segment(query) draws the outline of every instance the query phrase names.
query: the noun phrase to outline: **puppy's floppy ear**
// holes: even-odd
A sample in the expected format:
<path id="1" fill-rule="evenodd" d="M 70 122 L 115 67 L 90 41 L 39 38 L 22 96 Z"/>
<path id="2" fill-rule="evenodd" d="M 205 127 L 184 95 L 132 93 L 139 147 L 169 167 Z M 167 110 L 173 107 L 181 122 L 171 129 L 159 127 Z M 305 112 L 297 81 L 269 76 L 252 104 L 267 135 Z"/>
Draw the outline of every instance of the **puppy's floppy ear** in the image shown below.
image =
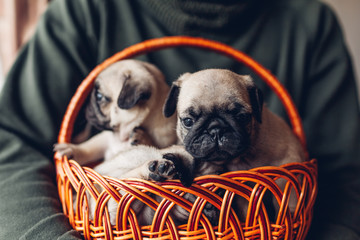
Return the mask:
<path id="1" fill-rule="evenodd" d="M 250 87 L 248 87 L 249 96 L 250 98 L 250 102 L 252 106 L 252 111 L 254 116 L 256 120 L 260 123 L 262 122 L 262 117 L 263 99 L 263 95 L 261 90 L 259 89 L 254 85 Z"/>
<path id="2" fill-rule="evenodd" d="M 130 109 L 136 105 L 140 100 L 148 100 L 151 96 L 151 90 L 150 86 L 147 86 L 143 84 L 135 83 L 131 80 L 131 76 L 129 75 L 128 77 L 127 75 L 117 101 L 119 108 L 124 109 Z"/>
<path id="3" fill-rule="evenodd" d="M 247 81 L 247 90 L 249 95 L 250 101 L 252 108 L 252 112 L 255 119 L 260 123 L 262 122 L 262 118 L 263 100 L 263 96 L 262 91 L 258 88 L 257 87 L 250 76 L 245 76 Z"/>
<path id="4" fill-rule="evenodd" d="M 179 79 L 174 82 L 173 83 L 171 87 L 170 91 L 167 97 L 164 105 L 163 112 L 165 117 L 169 117 L 173 115 L 175 113 L 177 105 L 180 88 L 182 82 L 186 77 L 190 75 L 190 73 L 185 73 L 179 77 Z"/>
<path id="5" fill-rule="evenodd" d="M 172 116 L 175 112 L 177 104 L 180 88 L 176 83 L 173 83 L 171 87 L 170 91 L 167 97 L 164 105 L 163 112 L 165 117 L 168 117 Z"/>

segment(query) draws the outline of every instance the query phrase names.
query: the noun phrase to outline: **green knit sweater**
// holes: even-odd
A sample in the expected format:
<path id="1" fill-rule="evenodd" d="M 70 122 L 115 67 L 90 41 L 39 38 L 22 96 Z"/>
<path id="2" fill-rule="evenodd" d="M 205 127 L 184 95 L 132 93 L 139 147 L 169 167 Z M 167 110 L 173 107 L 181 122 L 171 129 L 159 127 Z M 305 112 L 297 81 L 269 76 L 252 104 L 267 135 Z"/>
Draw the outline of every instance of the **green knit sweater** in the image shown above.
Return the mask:
<path id="1" fill-rule="evenodd" d="M 286 86 L 293 98 L 301 115 L 306 133 L 310 156 L 319 159 L 319 195 L 315 210 L 314 222 L 309 239 L 360 239 L 360 119 L 352 67 L 340 28 L 332 11 L 326 6 L 314 0 L 258 0 L 246 1 L 224 0 L 220 1 L 148 0 L 54 0 L 40 21 L 34 36 L 23 49 L 7 77 L 0 99 L 0 239 L 77 239 L 81 236 L 71 228 L 66 217 L 62 214 L 55 181 L 55 172 L 52 156 L 52 145 L 56 142 L 60 124 L 68 103 L 78 85 L 94 67 L 108 57 L 128 46 L 147 39 L 173 35 L 184 35 L 199 36 L 223 42 L 245 52 L 272 72 Z M 278 98 L 249 69 L 230 59 L 211 52 L 187 48 L 178 48 L 155 52 L 139 58 L 155 64 L 163 71 L 169 84 L 184 72 L 191 72 L 210 67 L 227 68 L 241 74 L 251 74 L 264 93 L 266 103 L 270 109 L 281 116 L 286 117 Z M 81 113 L 74 129 L 81 129 L 85 120 Z"/>

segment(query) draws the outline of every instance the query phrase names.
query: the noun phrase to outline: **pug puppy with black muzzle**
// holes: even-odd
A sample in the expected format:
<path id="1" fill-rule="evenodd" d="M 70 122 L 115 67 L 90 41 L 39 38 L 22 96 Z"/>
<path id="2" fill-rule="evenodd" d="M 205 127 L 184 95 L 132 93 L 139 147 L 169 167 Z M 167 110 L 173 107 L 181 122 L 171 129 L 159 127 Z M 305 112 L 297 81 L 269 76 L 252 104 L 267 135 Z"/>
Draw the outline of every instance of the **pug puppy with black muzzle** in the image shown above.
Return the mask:
<path id="1" fill-rule="evenodd" d="M 182 75 L 172 86 L 164 107 L 165 116 L 171 117 L 177 112 L 177 133 L 180 143 L 183 147 L 183 155 L 179 149 L 172 157 L 183 163 L 181 171 L 188 171 L 187 176 L 195 177 L 207 174 L 217 174 L 230 171 L 245 170 L 262 166 L 278 166 L 293 162 L 303 162 L 305 158 L 304 149 L 285 121 L 271 112 L 263 103 L 263 98 L 261 92 L 255 85 L 250 76 L 239 75 L 229 70 L 217 69 L 207 69 L 192 74 L 188 73 Z M 246 200 L 238 198 L 236 202 L 240 217 L 244 219 L 247 209 Z M 291 212 L 295 211 L 297 199 L 292 193 L 289 205 Z M 278 180 L 279 186 L 283 189 L 285 185 L 285 180 Z M 182 180 L 187 185 L 191 184 L 192 179 Z"/>
<path id="2" fill-rule="evenodd" d="M 80 165 L 84 165 L 95 162 L 102 159 L 105 161 L 113 158 L 116 154 L 129 148 L 133 145 L 142 144 L 153 146 L 161 149 L 176 143 L 177 139 L 175 131 L 176 117 L 169 118 L 165 118 L 162 112 L 162 108 L 170 88 L 166 83 L 163 75 L 159 69 L 152 64 L 136 60 L 122 60 L 111 65 L 100 73 L 95 80 L 94 87 L 90 97 L 90 101 L 86 108 L 86 118 L 90 126 L 94 126 L 102 131 L 89 139 L 89 131 L 86 131 L 75 139 L 80 144 L 68 143 L 55 144 L 54 148 L 61 156 L 65 155 L 77 161 Z"/>

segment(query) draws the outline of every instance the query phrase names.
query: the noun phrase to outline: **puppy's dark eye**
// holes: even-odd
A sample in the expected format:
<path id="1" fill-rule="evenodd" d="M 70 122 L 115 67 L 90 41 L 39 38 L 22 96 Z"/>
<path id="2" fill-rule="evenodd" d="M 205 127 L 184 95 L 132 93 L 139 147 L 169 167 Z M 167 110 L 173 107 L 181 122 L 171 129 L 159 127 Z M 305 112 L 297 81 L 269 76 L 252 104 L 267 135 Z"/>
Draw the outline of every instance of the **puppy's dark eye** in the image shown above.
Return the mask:
<path id="1" fill-rule="evenodd" d="M 185 118 L 181 120 L 183 121 L 182 122 L 184 126 L 188 128 L 192 127 L 194 123 L 193 119 L 189 118 Z"/>

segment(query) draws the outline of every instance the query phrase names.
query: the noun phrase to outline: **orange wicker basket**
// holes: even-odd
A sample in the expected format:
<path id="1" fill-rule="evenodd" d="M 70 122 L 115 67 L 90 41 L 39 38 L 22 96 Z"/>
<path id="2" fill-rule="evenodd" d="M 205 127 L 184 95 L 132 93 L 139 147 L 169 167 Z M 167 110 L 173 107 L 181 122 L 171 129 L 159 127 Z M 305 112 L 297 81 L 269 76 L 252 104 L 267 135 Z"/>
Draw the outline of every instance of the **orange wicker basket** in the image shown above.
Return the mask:
<path id="1" fill-rule="evenodd" d="M 57 157 L 55 153 L 58 189 L 64 212 L 68 217 L 72 227 L 82 233 L 85 239 L 184 239 L 188 240 L 205 239 L 304 239 L 308 231 L 312 218 L 314 201 L 317 193 L 317 167 L 316 160 L 309 160 L 303 163 L 293 163 L 277 167 L 262 167 L 245 171 L 229 172 L 220 176 L 212 175 L 196 178 L 192 187 L 186 188 L 177 181 L 167 181 L 159 183 L 137 179 L 117 179 L 100 175 L 90 168 L 80 166 L 75 161 Z M 75 120 L 82 105 L 93 86 L 94 79 L 106 67 L 119 60 L 133 57 L 153 51 L 173 47 L 193 47 L 214 51 L 227 56 L 247 66 L 260 76 L 277 95 L 283 104 L 289 118 L 293 131 L 306 148 L 305 137 L 298 113 L 288 93 L 272 74 L 245 54 L 224 44 L 200 38 L 186 37 L 165 37 L 145 41 L 129 47 L 109 58 L 95 68 L 80 85 L 72 99 L 65 114 L 59 135 L 58 142 L 70 142 Z M 151 226 L 140 226 L 130 205 L 135 199 L 140 200 L 156 211 Z M 249 204 L 246 220 L 241 223 L 231 206 L 231 202 L 236 194 L 248 200 Z M 189 216 L 187 224 L 176 226 L 168 211 L 176 205 L 189 211 Z M 278 202 L 280 208 L 274 220 L 270 220 L 263 200 L 265 192 L 272 194 Z M 208 202 L 218 208 L 220 212 L 217 226 L 213 226 L 202 212 L 203 207 Z M 118 203 L 118 207 L 115 225 L 111 225 L 106 203 L 112 198 Z M 294 191 L 299 199 L 294 214 L 290 213 L 288 206 L 290 191 Z M 96 209 L 94 219 L 90 219 L 88 205 L 90 195 L 96 202 Z M 274 181 L 280 178 L 287 180 L 286 188 L 282 191 Z M 182 197 L 186 192 L 198 196 L 194 204 Z M 162 201 L 158 202 L 147 193 L 151 193 L 162 197 Z M 225 194 L 221 197 L 213 192 L 223 188 Z M 94 185 L 103 187 L 100 193 Z M 127 194 L 119 194 L 120 189 Z"/>

